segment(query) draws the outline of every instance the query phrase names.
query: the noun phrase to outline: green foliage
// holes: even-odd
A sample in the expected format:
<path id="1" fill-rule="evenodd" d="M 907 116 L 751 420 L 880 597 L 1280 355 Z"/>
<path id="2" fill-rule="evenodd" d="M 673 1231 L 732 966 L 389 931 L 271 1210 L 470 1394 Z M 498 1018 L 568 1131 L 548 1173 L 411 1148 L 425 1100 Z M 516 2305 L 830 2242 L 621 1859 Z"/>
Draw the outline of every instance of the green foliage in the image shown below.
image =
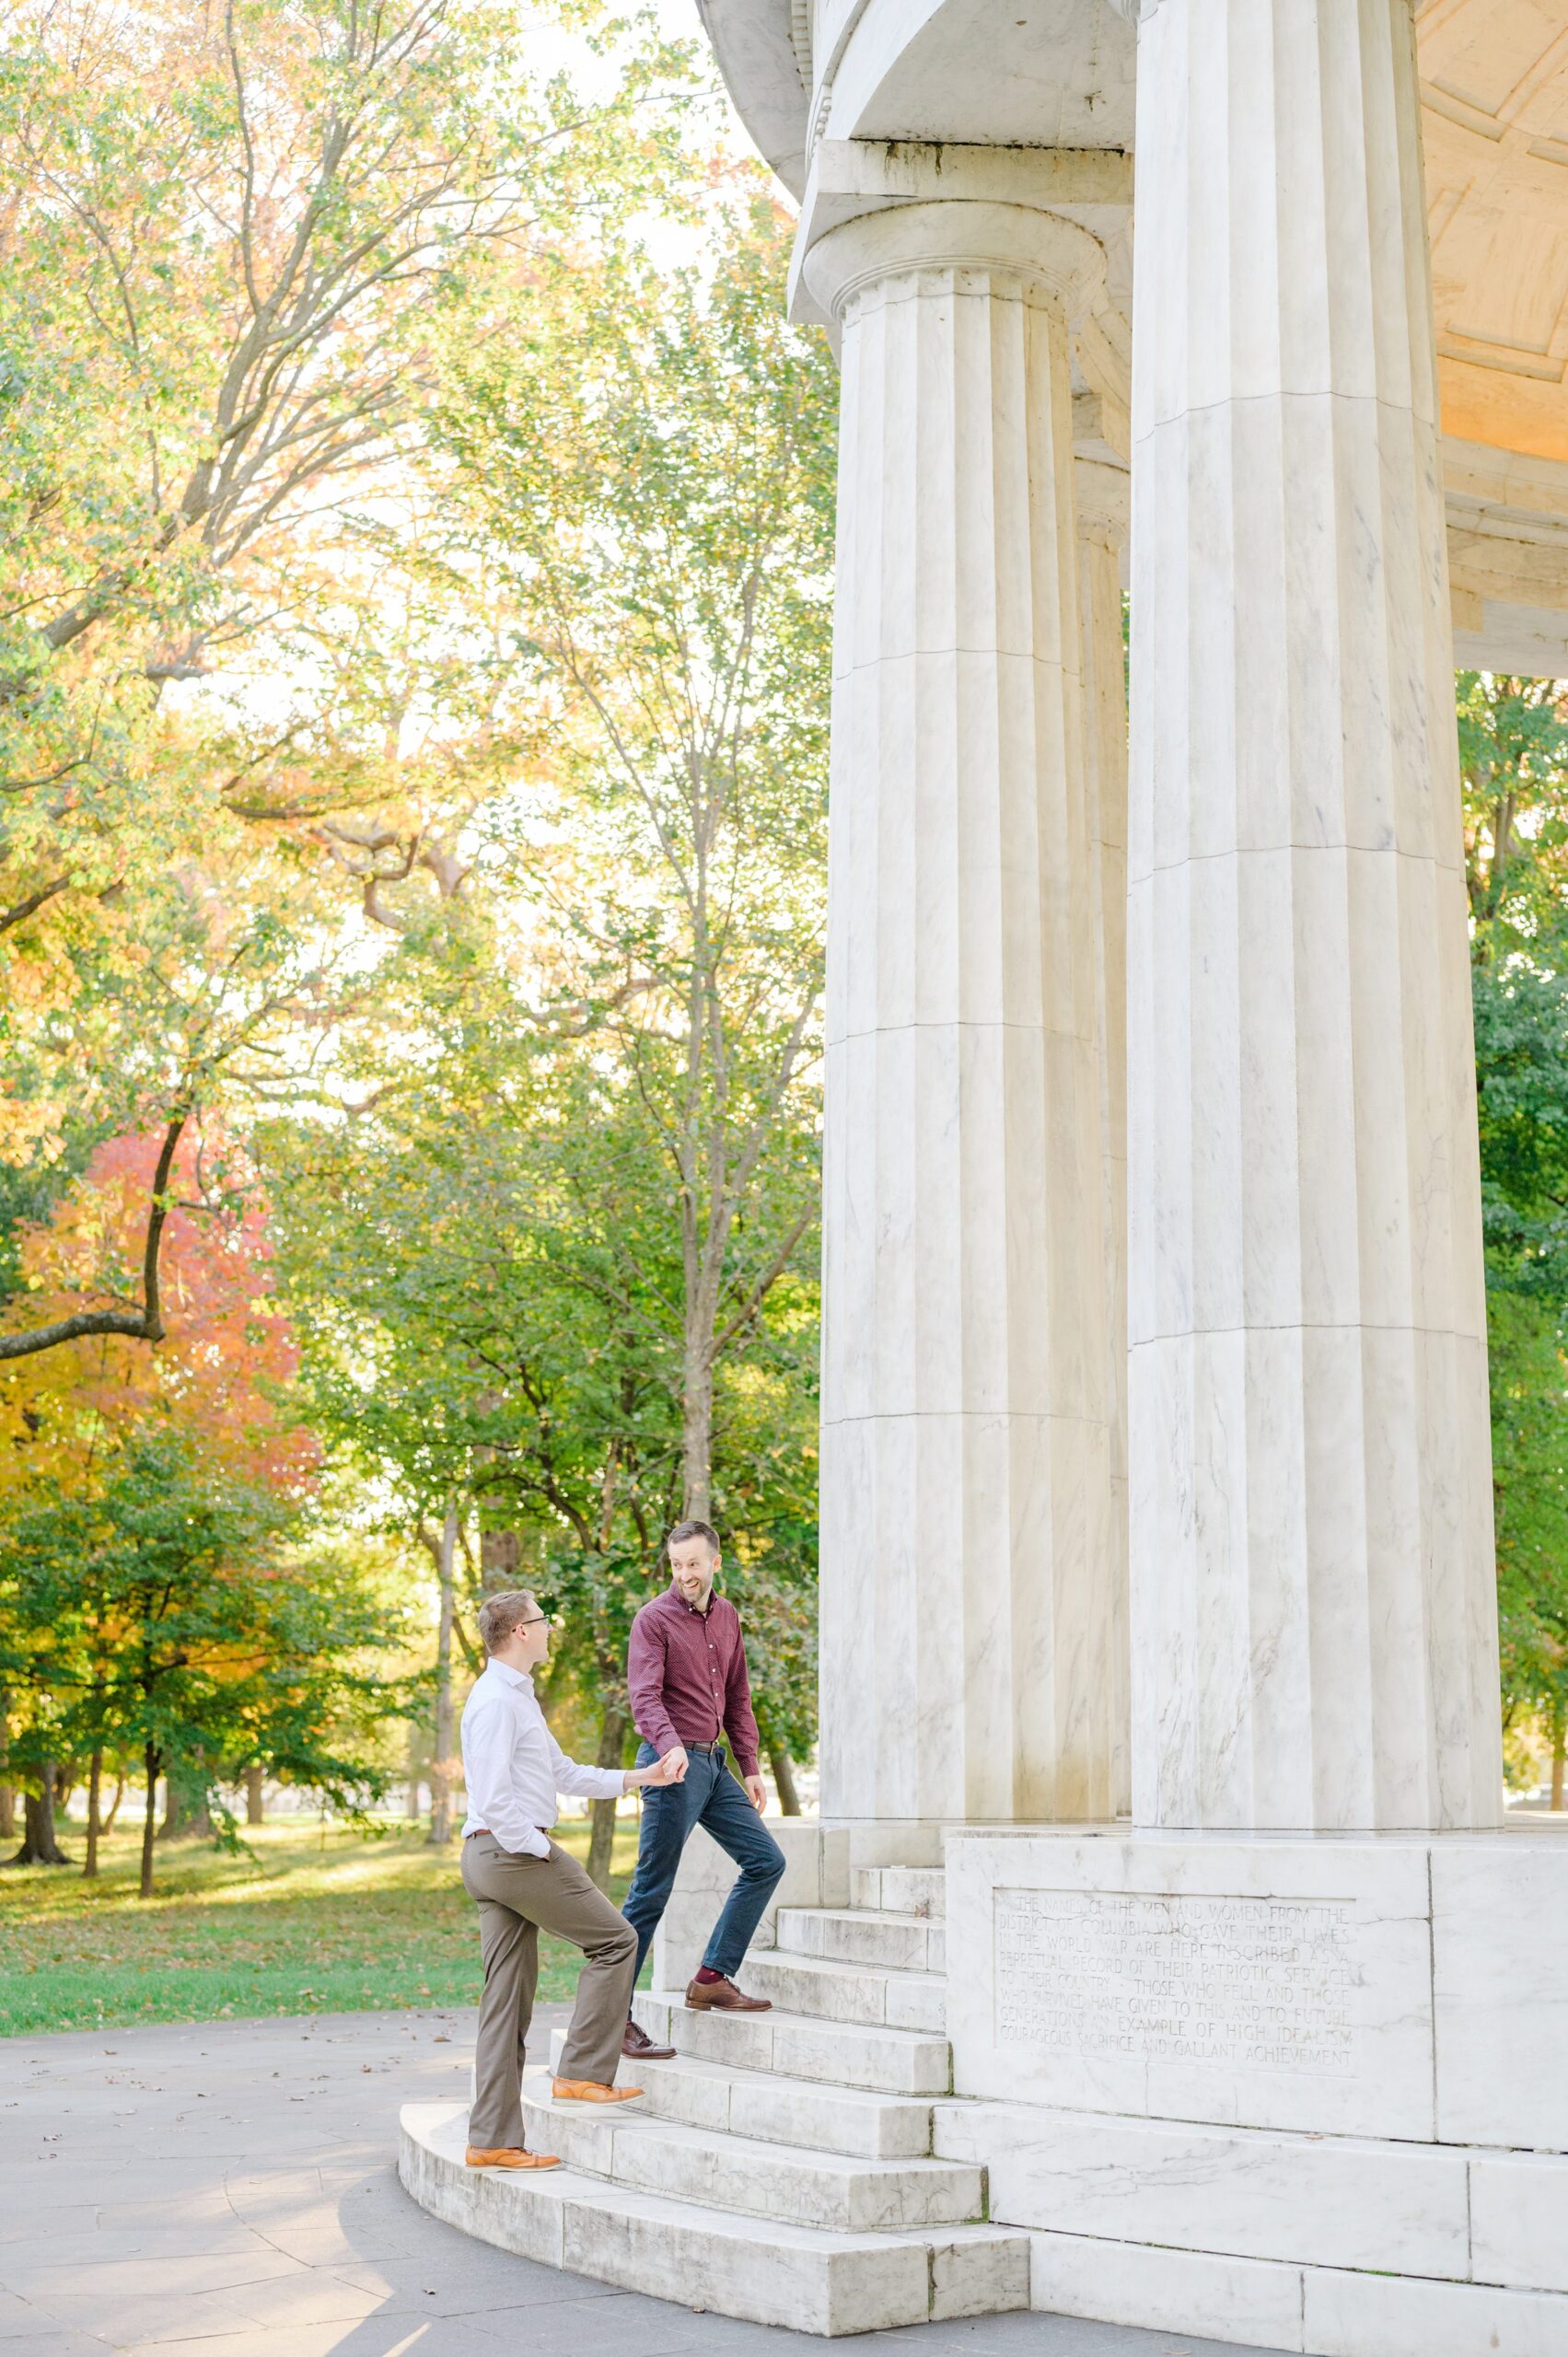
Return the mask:
<path id="1" fill-rule="evenodd" d="M 1539 1712 L 1559 1723 L 1568 1697 L 1568 1372 L 1564 1360 L 1564 1323 L 1568 1317 L 1568 705 L 1559 683 L 1464 673 L 1458 681 L 1486 1263 L 1494 1490 L 1504 1703 L 1507 1722 Z"/>
<path id="2" fill-rule="evenodd" d="M 164 1772 L 203 1793 L 260 1761 L 353 1813 L 385 1780 L 354 1745 L 397 1699 L 356 1659 L 389 1643 L 385 1610 L 338 1564 L 318 1562 L 307 1578 L 284 1552 L 297 1514 L 275 1491 L 226 1473 L 172 1434 L 135 1430 L 77 1490 L 63 1492 L 53 1480 L 10 1501 L 0 1578 L 0 1684 L 29 1707 L 12 1743 L 13 1764 L 36 1775 L 47 1761 L 100 1756 L 140 1763 L 149 1789 Z"/>
<path id="3" fill-rule="evenodd" d="M 137 1899 L 139 1832 L 123 1822 L 105 1844 L 101 1872 L 93 1881 L 41 1868 L 7 1871 L 3 1889 L 6 1936 L 0 1944 L 0 2038 L 99 2029 L 129 2024 L 400 2008 L 469 2007 L 476 2003 L 483 1977 L 473 1910 L 447 1852 L 430 1849 L 422 1828 L 381 1820 L 371 1837 L 308 1814 L 273 1818 L 235 1852 L 181 1841 L 161 1856 L 158 1889 L 150 1902 Z M 540 2001 L 569 2000 L 575 1993 L 581 1954 L 547 1933 L 540 1937 Z M 636 1848 L 636 1820 L 618 1819 L 610 1891 L 618 1903 L 626 1890 Z M 571 1818 L 553 1837 L 580 1859 L 587 1850 L 587 1822 Z"/>

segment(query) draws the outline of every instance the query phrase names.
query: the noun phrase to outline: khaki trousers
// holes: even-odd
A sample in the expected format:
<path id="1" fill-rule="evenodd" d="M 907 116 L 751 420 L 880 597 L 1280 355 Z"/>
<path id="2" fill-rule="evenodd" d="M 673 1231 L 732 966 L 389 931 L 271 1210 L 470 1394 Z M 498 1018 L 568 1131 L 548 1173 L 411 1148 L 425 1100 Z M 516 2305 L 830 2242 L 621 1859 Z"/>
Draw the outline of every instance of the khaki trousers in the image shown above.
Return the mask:
<path id="1" fill-rule="evenodd" d="M 524 2142 L 519 2082 L 538 1980 L 538 1930 L 545 1929 L 581 1949 L 586 1958 L 558 2075 L 610 2085 L 614 2081 L 637 1968 L 637 1934 L 575 1860 L 552 1841 L 547 1858 L 506 1852 L 490 1832 L 471 1834 L 463 1843 L 461 1868 L 464 1886 L 478 1905 L 484 1977 L 477 2035 L 475 2095 L 469 2126 L 469 2142 L 486 2149 L 520 2148 Z"/>

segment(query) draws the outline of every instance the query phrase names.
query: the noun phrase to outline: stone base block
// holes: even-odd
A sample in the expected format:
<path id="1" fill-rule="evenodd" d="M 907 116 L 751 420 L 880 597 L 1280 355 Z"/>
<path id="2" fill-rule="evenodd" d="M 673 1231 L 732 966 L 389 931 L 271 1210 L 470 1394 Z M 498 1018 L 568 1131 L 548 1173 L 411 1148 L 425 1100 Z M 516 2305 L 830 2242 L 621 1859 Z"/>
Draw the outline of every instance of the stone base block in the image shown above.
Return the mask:
<path id="1" fill-rule="evenodd" d="M 1039 2310 L 1318 2357 L 1564 2357 L 1568 2350 L 1568 2298 L 1483 2285 L 1308 2268 L 1039 2231 L 1031 2235 L 1031 2305 Z"/>
<path id="2" fill-rule="evenodd" d="M 1330 2357 L 1568 2357 L 1568 1842 L 1554 1828 L 1481 1836 L 1330 1838 L 1091 1835 L 1079 1829 L 954 1830 L 947 1839 L 947 1929 L 955 2099 L 934 2105 L 933 2153 L 988 2168 L 992 2220 L 1032 2232 L 1034 2306 Z"/>

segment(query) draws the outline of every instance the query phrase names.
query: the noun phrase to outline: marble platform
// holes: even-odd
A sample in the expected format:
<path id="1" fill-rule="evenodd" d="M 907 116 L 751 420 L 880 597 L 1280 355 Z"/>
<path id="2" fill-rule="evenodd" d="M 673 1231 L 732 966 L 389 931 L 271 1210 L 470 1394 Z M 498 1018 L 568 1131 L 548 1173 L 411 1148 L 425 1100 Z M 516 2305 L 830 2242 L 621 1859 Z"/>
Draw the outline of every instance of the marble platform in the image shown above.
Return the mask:
<path id="1" fill-rule="evenodd" d="M 781 1827 L 790 1867 L 742 1978 L 775 2009 L 757 2015 L 689 2013 L 679 1996 L 691 1944 L 721 1900 L 728 1862 L 694 1836 L 639 2017 L 678 2057 L 641 2068 L 644 2099 L 609 2117 L 554 2104 L 542 2067 L 525 2086 L 528 2140 L 562 2156 L 561 2172 L 518 2178 L 463 2167 L 464 2107 L 412 2107 L 403 2120 L 401 2176 L 424 2207 L 486 2241 L 608 2282 L 824 2336 L 1022 2306 L 1324 2357 L 1568 2357 L 1568 1826 L 1424 1838 L 1132 1835 L 1122 1828 L 897 1828 L 884 1845 L 901 1858 L 945 1846 L 946 1864 L 854 1864 L 879 1845 L 871 1828 Z"/>
<path id="2" fill-rule="evenodd" d="M 1568 2336 L 1568 1829 L 1511 1828 L 1498 1835 L 1330 1837 L 1137 1835 L 1121 1829 L 954 1829 L 947 1838 L 946 1945 L 955 2100 L 936 2107 L 932 2151 L 987 2166 L 993 2221 L 1029 2230 L 1034 2306 L 1330 2357 L 1565 2357 Z"/>
<path id="3" fill-rule="evenodd" d="M 643 2098 L 610 2113 L 553 2101 L 548 2066 L 525 2076 L 525 2131 L 530 2149 L 556 2153 L 563 2166 L 537 2176 L 465 2167 L 466 2106 L 411 2106 L 402 2114 L 399 2175 L 424 2209 L 490 2244 L 607 2282 L 739 2318 L 833 2337 L 891 2326 L 1016 2311 L 1029 2306 L 1029 2235 L 990 2223 L 985 2164 L 933 2153 L 935 2107 L 952 2087 L 951 2050 L 944 2028 L 943 1870 L 903 1865 L 902 1852 L 933 1847 L 930 1833 L 893 1840 L 886 1867 L 857 1868 L 849 1834 L 798 1822 L 778 1826 L 787 1870 L 741 1977 L 775 2009 L 751 2015 L 688 2012 L 681 1992 L 735 1870 L 701 1831 L 692 1837 L 653 1957 L 656 1990 L 635 2000 L 644 2026 L 679 2049 L 676 2061 L 638 2065 Z"/>

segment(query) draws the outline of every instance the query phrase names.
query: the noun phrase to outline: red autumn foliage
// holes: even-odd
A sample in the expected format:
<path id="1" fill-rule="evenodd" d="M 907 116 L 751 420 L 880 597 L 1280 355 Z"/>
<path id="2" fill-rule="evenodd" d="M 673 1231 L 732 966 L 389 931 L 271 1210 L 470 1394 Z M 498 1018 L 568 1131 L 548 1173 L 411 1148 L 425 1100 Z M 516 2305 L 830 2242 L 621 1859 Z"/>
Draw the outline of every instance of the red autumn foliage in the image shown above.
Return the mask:
<path id="1" fill-rule="evenodd" d="M 174 1164 L 160 1264 L 165 1338 L 156 1345 L 114 1336 L 87 1337 L 6 1369 L 4 1392 L 15 1437 L 36 1471 L 38 1448 L 90 1454 L 105 1424 L 121 1434 L 138 1422 L 158 1418 L 245 1476 L 288 1493 L 308 1481 L 319 1457 L 315 1439 L 292 1413 L 288 1398 L 299 1356 L 286 1320 L 276 1307 L 267 1204 L 253 1167 L 222 1132 L 190 1126 Z M 160 1132 L 145 1132 L 119 1137 L 96 1149 L 83 1175 L 47 1223 L 31 1230 L 21 1250 L 27 1290 L 10 1306 L 15 1323 L 30 1325 L 83 1306 L 131 1306 L 139 1300 L 143 1248 Z"/>

